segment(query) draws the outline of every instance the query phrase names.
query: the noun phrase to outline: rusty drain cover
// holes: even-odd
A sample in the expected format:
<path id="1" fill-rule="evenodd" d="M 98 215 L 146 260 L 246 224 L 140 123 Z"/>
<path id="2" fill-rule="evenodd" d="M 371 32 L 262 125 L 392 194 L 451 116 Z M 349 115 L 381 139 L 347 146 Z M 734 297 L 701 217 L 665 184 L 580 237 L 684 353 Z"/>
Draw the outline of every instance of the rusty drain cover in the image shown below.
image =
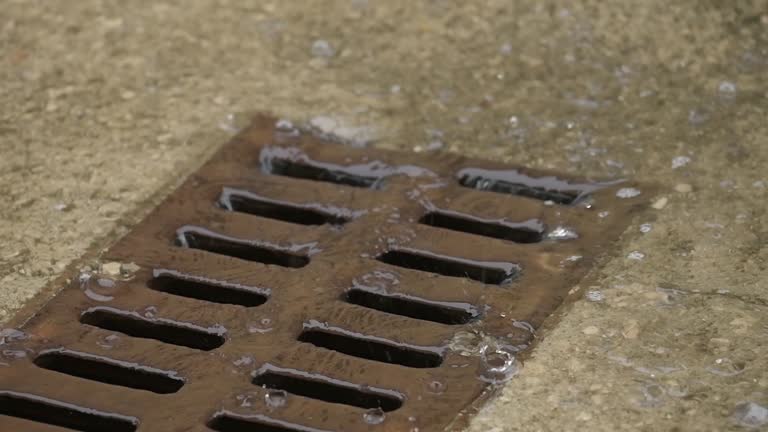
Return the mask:
<path id="1" fill-rule="evenodd" d="M 445 429 L 491 385 L 508 379 L 517 370 L 516 356 L 530 344 L 534 330 L 550 315 L 603 251 L 626 227 L 629 213 L 640 206 L 639 191 L 626 182 L 600 183 L 447 154 L 421 155 L 345 148 L 299 132 L 286 123 L 261 116 L 191 177 L 156 210 L 105 254 L 105 258 L 141 266 L 130 278 L 71 272 L 71 283 L 25 323 L 0 333 L 0 430 L 165 431 L 437 431 Z"/>

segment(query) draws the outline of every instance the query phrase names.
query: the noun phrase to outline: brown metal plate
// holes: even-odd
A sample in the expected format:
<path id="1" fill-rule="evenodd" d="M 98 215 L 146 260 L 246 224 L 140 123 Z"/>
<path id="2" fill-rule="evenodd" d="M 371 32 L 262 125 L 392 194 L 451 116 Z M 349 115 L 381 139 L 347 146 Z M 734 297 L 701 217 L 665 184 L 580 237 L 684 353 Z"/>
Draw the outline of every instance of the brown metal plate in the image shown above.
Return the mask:
<path id="1" fill-rule="evenodd" d="M 625 182 L 604 183 L 447 154 L 420 155 L 345 148 L 299 132 L 283 122 L 262 116 L 228 144 L 141 223 L 105 253 L 105 259 L 138 264 L 141 270 L 121 278 L 72 271 L 71 283 L 19 328 L 3 330 L 0 340 L 0 430 L 58 430 L 62 427 L 88 431 L 364 431 L 440 431 L 493 384 L 506 380 L 516 371 L 516 357 L 530 344 L 533 332 L 558 306 L 609 245 L 618 238 L 640 201 L 632 184 Z"/>

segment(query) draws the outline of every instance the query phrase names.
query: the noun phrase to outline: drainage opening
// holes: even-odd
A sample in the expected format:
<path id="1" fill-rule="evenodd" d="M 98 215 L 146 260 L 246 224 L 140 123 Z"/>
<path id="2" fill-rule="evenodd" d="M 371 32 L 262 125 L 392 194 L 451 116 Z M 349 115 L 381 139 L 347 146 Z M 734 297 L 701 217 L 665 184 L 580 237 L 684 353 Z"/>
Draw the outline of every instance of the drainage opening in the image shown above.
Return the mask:
<path id="1" fill-rule="evenodd" d="M 156 318 L 152 319 L 143 317 L 137 313 L 122 311 L 110 308 L 96 307 L 88 310 L 82 314 L 80 319 L 81 323 L 90 325 L 140 338 L 152 339 L 171 344 L 207 351 L 220 347 L 225 341 L 223 328 L 216 327 L 211 329 L 201 327 L 191 324 Z"/>
<path id="2" fill-rule="evenodd" d="M 299 205 L 283 201 L 271 199 L 247 192 L 225 188 L 219 201 L 222 206 L 228 210 L 304 225 L 322 225 L 326 224 L 337 225 L 342 225 L 348 222 L 350 218 L 306 205 Z"/>
<path id="3" fill-rule="evenodd" d="M 239 285 L 210 281 L 183 275 L 173 272 L 155 270 L 155 277 L 148 282 L 149 288 L 171 294 L 216 303 L 238 305 L 248 307 L 254 307 L 264 304 L 268 299 L 266 290 L 257 290 Z"/>
<path id="4" fill-rule="evenodd" d="M 185 227 L 177 231 L 179 246 L 207 251 L 213 253 L 269 265 L 275 265 L 292 268 L 300 268 L 305 266 L 310 262 L 309 257 L 288 252 L 275 245 L 268 245 L 222 236 L 201 228 Z"/>
<path id="5" fill-rule="evenodd" d="M 423 224 L 446 229 L 521 243 L 533 243 L 540 242 L 543 238 L 543 228 L 540 222 L 536 221 L 517 224 L 500 221 L 485 220 L 471 216 L 454 212 L 442 211 L 433 211 L 423 216 L 419 221 Z"/>
<path id="6" fill-rule="evenodd" d="M 402 406 L 402 398 L 395 392 L 383 390 L 378 391 L 370 387 L 365 387 L 365 391 L 360 386 L 322 376 L 294 370 L 282 369 L 278 370 L 268 370 L 257 375 L 253 379 L 253 384 L 267 388 L 282 390 L 288 393 L 331 403 L 348 405 L 366 409 L 375 408 L 380 408 L 385 411 L 394 411 Z"/>
<path id="7" fill-rule="evenodd" d="M 308 427 L 274 419 L 259 414 L 245 415 L 237 414 L 226 411 L 218 412 L 206 425 L 211 429 L 220 432 L 329 432 L 320 429 Z"/>
<path id="8" fill-rule="evenodd" d="M 379 188 L 381 177 L 365 176 L 354 173 L 348 168 L 340 165 L 326 163 L 320 164 L 312 164 L 305 162 L 298 162 L 286 159 L 277 159 L 271 159 L 269 167 L 265 167 L 265 171 L 271 174 L 296 178 L 317 181 L 328 182 L 342 185 L 365 188 Z"/>
<path id="9" fill-rule="evenodd" d="M 119 361 L 95 355 L 62 349 L 56 349 L 43 352 L 35 358 L 34 363 L 39 367 L 90 380 L 162 394 L 176 393 L 184 384 L 184 380 L 176 376 L 171 372 L 143 366 L 133 363 Z"/>
<path id="10" fill-rule="evenodd" d="M 305 326 L 305 330 L 298 337 L 299 341 L 309 343 L 322 348 L 365 359 L 415 368 L 435 368 L 442 364 L 443 358 L 439 353 L 413 347 L 378 338 L 369 337 L 338 329 L 331 331 L 321 328 Z"/>
<path id="11" fill-rule="evenodd" d="M 5 415 L 51 425 L 87 432 L 132 432 L 137 429 L 139 422 L 137 418 L 104 412 L 30 394 L 7 391 L 0 391 L 0 415 Z"/>
<path id="12" fill-rule="evenodd" d="M 478 318 L 479 314 L 476 308 L 468 303 L 450 302 L 436 302 L 403 295 L 384 294 L 357 288 L 352 288 L 345 293 L 345 298 L 347 302 L 384 312 L 437 323 L 455 325 L 468 323 Z"/>
<path id="13" fill-rule="evenodd" d="M 517 265 L 509 263 L 495 263 L 480 262 L 435 254 L 428 252 L 403 249 L 389 251 L 377 257 L 380 262 L 405 268 L 433 273 L 445 276 L 467 278 L 488 284 L 503 285 L 515 278 L 520 269 Z"/>
<path id="14" fill-rule="evenodd" d="M 475 189 L 520 196 L 546 201 L 551 201 L 558 204 L 567 205 L 573 204 L 582 194 L 562 189 L 566 187 L 573 189 L 578 187 L 553 177 L 536 178 L 530 177 L 513 170 L 495 171 L 468 168 L 460 171 L 458 175 L 460 185 Z M 500 176 L 506 177 L 504 179 L 496 178 Z"/>

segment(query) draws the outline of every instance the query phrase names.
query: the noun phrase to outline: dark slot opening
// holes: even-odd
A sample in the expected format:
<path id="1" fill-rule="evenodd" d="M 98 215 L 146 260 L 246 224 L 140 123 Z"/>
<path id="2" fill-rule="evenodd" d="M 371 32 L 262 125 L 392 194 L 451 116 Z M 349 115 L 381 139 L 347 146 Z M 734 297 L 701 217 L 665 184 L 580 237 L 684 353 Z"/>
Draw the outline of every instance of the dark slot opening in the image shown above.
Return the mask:
<path id="1" fill-rule="evenodd" d="M 417 319 L 453 325 L 470 323 L 480 315 L 475 308 L 468 304 L 460 306 L 449 306 L 445 303 L 437 302 L 432 302 L 425 300 L 384 294 L 358 289 L 351 289 L 345 293 L 345 300 L 351 303 L 385 312 Z"/>
<path id="2" fill-rule="evenodd" d="M 220 432 L 329 432 L 326 431 L 269 418 L 265 416 L 257 414 L 247 415 L 241 415 L 228 412 L 224 412 L 215 415 L 207 424 L 208 428 Z"/>
<path id="3" fill-rule="evenodd" d="M 442 256 L 422 254 L 404 250 L 392 250 L 377 257 L 377 260 L 388 264 L 410 269 L 439 274 L 445 276 L 469 278 L 487 284 L 501 285 L 511 281 L 517 272 L 517 267 L 511 264 L 503 268 L 486 266 L 466 260 L 460 260 Z"/>
<path id="4" fill-rule="evenodd" d="M 314 344 L 313 345 L 353 356 L 370 360 L 416 368 L 432 368 L 440 366 L 443 360 L 439 353 L 418 350 L 407 346 L 386 343 L 367 338 L 346 335 L 319 329 L 305 329 L 299 336 L 298 341 Z"/>
<path id="5" fill-rule="evenodd" d="M 419 222 L 426 225 L 495 238 L 512 241 L 518 243 L 533 243 L 540 242 L 543 238 L 543 230 L 538 230 L 532 229 L 521 224 L 507 224 L 496 222 L 486 221 L 468 216 L 464 216 L 445 212 L 433 211 L 423 216 Z"/>
<path id="6" fill-rule="evenodd" d="M 343 225 L 350 220 L 340 215 L 334 214 L 317 209 L 276 200 L 269 199 L 252 194 L 228 193 L 230 194 L 223 195 L 220 201 L 223 207 L 230 210 L 283 221 L 305 225 L 322 225 L 326 224 L 337 225 Z"/>
<path id="7" fill-rule="evenodd" d="M 151 289 L 171 294 L 215 303 L 239 305 L 247 307 L 254 307 L 264 304 L 268 299 L 265 294 L 239 286 L 208 282 L 178 277 L 166 274 L 162 274 L 155 277 L 148 282 L 148 285 Z"/>
<path id="8" fill-rule="evenodd" d="M 144 318 L 137 314 L 103 308 L 92 308 L 82 314 L 80 321 L 84 324 L 95 326 L 104 329 L 123 333 L 134 337 L 152 339 L 171 344 L 207 351 L 217 348 L 224 344 L 225 339 L 221 333 L 186 323 L 176 323 L 168 320 Z"/>
<path id="9" fill-rule="evenodd" d="M 327 182 L 344 185 L 365 188 L 374 188 L 379 185 L 381 178 L 377 177 L 370 177 L 358 175 L 345 170 L 343 166 L 335 165 L 333 169 L 293 161 L 285 159 L 273 159 L 271 162 L 271 167 L 268 172 L 272 174 L 297 178 L 318 181 Z"/>
<path id="10" fill-rule="evenodd" d="M 0 414 L 60 427 L 68 428 L 84 432 L 132 432 L 137 429 L 139 422 L 137 418 L 103 412 L 29 394 L 6 391 L 0 391 Z"/>
<path id="11" fill-rule="evenodd" d="M 522 183 L 512 182 L 503 180 L 474 176 L 465 175 L 459 178 L 459 183 L 463 186 L 470 188 L 527 197 L 544 201 L 551 201 L 558 204 L 567 205 L 573 204 L 575 200 L 580 196 L 577 193 L 537 186 L 533 186 Z"/>
<path id="12" fill-rule="evenodd" d="M 291 253 L 271 247 L 263 246 L 253 242 L 241 241 L 217 236 L 207 235 L 200 231 L 179 231 L 179 241 L 182 246 L 206 251 L 217 254 L 224 255 L 245 260 L 258 262 L 270 265 L 277 265 L 292 268 L 300 268 L 306 266 L 309 262 L 309 257 Z"/>
<path id="13" fill-rule="evenodd" d="M 402 400 L 394 396 L 370 391 L 364 391 L 352 384 L 346 385 L 341 385 L 330 382 L 321 381 L 285 373 L 279 373 L 268 371 L 254 377 L 253 383 L 267 388 L 283 390 L 289 393 L 326 402 L 353 406 L 367 409 L 374 408 L 380 408 L 385 411 L 394 411 L 402 406 Z"/>
<path id="14" fill-rule="evenodd" d="M 65 350 L 55 350 L 44 352 L 35 358 L 34 363 L 39 367 L 82 378 L 125 387 L 150 391 L 155 393 L 166 394 L 177 392 L 184 384 L 184 380 L 175 376 L 172 372 L 164 371 L 93 355 Z"/>

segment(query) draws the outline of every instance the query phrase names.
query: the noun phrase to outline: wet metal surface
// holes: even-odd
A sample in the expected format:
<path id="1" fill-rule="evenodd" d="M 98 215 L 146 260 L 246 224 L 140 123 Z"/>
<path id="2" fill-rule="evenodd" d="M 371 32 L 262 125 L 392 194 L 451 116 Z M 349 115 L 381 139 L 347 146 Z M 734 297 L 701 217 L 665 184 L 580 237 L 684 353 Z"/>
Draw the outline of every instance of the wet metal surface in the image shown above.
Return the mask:
<path id="1" fill-rule="evenodd" d="M 507 380 L 517 372 L 517 357 L 529 346 L 534 331 L 554 311 L 600 255 L 616 240 L 641 202 L 631 182 L 603 182 L 443 154 L 420 156 L 375 150 L 353 150 L 275 125 L 275 119 L 260 116 L 105 255 L 109 260 L 138 263 L 140 271 L 114 280 L 72 274 L 71 284 L 3 342 L 8 366 L 0 369 L 0 430 L 31 420 L 89 431 L 126 430 L 213 430 L 364 431 L 443 430 L 490 386 Z"/>

